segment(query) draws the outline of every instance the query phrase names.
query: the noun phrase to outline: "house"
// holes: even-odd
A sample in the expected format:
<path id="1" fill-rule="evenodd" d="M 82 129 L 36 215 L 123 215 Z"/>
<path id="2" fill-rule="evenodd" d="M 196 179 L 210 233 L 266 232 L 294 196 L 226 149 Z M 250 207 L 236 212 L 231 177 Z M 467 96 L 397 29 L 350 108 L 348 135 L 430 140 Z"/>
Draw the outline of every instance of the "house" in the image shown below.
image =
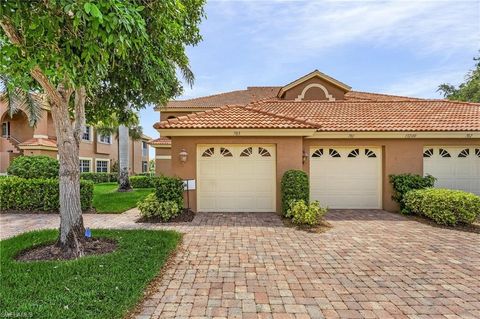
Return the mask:
<path id="1" fill-rule="evenodd" d="M 189 206 L 196 211 L 245 212 L 281 211 L 280 182 L 285 171 L 292 169 L 303 170 L 309 174 L 311 198 L 331 208 L 352 209 L 382 209 L 393 211 L 399 209 L 392 198 L 392 190 L 388 175 L 401 173 L 430 174 L 437 178 L 436 186 L 458 189 L 480 194 L 480 104 L 433 99 L 422 99 L 354 91 L 351 87 L 317 70 L 283 86 L 271 87 L 251 87 L 241 90 L 181 101 L 172 101 L 158 108 L 161 121 L 153 126 L 159 131 L 161 138 L 151 141 L 151 145 L 156 148 L 156 174 L 176 175 L 186 180 L 193 180 Z"/>
<path id="2" fill-rule="evenodd" d="M 57 146 L 55 129 L 51 114 L 47 108 L 43 109 L 43 113 L 40 120 L 35 127 L 30 127 L 27 113 L 21 110 L 10 117 L 6 104 L 0 102 L 0 121 L 1 125 L 0 150 L 0 173 L 5 173 L 11 162 L 15 157 L 23 155 L 27 156 L 32 155 L 45 155 L 57 158 L 57 154 L 58 150 Z M 102 135 L 97 132 L 94 127 L 87 126 L 82 136 L 82 141 L 80 145 L 80 172 L 110 172 L 111 168 L 118 160 L 118 140 L 115 135 Z M 149 157 L 149 147 L 148 142 L 151 138 L 145 135 L 139 140 L 130 140 L 130 169 L 131 173 L 139 173 L 148 171 Z"/>

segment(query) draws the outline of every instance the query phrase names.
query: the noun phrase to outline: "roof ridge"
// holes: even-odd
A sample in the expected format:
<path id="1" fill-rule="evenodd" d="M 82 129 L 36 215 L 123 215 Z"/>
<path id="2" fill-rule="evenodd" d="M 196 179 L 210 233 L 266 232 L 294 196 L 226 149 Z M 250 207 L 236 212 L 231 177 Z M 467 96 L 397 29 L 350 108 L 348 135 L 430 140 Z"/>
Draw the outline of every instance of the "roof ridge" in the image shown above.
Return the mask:
<path id="1" fill-rule="evenodd" d="M 251 105 L 265 103 L 276 103 L 281 104 L 296 103 L 294 104 L 307 103 L 311 104 L 318 103 L 328 103 L 332 104 L 341 103 L 374 103 L 378 104 L 385 103 L 389 104 L 402 102 L 403 103 L 429 103 L 433 102 L 448 103 L 462 104 L 473 105 L 480 105 L 480 102 L 470 102 L 454 100 L 440 99 L 423 99 L 413 100 L 409 99 L 387 100 L 363 100 L 359 101 L 345 100 L 337 100 L 333 101 L 323 100 L 304 100 L 300 101 L 290 100 L 286 100 L 270 99 L 266 98 L 266 99 L 252 102 L 247 105 Z"/>

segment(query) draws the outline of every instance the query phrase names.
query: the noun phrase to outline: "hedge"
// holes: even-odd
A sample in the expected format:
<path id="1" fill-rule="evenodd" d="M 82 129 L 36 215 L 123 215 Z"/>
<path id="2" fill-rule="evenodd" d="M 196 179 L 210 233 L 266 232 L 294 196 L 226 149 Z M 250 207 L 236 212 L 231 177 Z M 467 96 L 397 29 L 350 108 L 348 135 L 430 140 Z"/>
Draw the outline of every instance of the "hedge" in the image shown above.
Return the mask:
<path id="1" fill-rule="evenodd" d="M 27 179 L 18 177 L 0 178 L 0 210 L 16 210 L 39 211 L 59 211 L 59 184 L 58 179 Z M 87 210 L 92 207 L 93 191 L 93 182 L 82 180 L 80 182 L 80 193 L 82 210 Z"/>
<path id="2" fill-rule="evenodd" d="M 392 183 L 393 191 L 392 199 L 398 203 L 400 207 L 400 211 L 404 214 L 408 214 L 412 213 L 405 207 L 404 198 L 405 194 L 412 190 L 418 189 L 429 188 L 434 187 L 435 178 L 430 175 L 424 177 L 420 175 L 408 174 L 401 174 L 397 175 L 390 175 L 389 178 L 391 185 Z"/>
<path id="3" fill-rule="evenodd" d="M 136 175 L 137 176 L 133 176 L 129 177 L 130 183 L 133 188 L 151 188 L 155 187 L 154 182 L 154 180 L 159 177 L 156 177 L 152 176 Z"/>
<path id="4" fill-rule="evenodd" d="M 286 216 L 289 208 L 289 204 L 292 200 L 297 201 L 302 200 L 306 203 L 309 203 L 309 184 L 308 175 L 304 171 L 300 170 L 289 170 L 284 173 L 281 182 L 282 213 Z"/>
<path id="5" fill-rule="evenodd" d="M 89 180 L 95 183 L 117 182 L 118 180 L 118 173 L 99 173 L 87 172 L 85 173 L 81 173 L 80 175 L 81 179 L 85 180 Z"/>
<path id="6" fill-rule="evenodd" d="M 183 200 L 184 185 L 182 180 L 176 177 L 161 176 L 153 179 L 155 188 L 155 193 L 158 200 L 160 202 L 172 201 L 177 203 L 179 210 L 183 209 L 184 205 Z"/>
<path id="7" fill-rule="evenodd" d="M 39 156 L 20 156 L 15 158 L 10 165 L 7 170 L 8 174 L 28 179 L 33 178 L 58 178 L 59 174 L 59 163 L 56 159 L 46 156 L 41 155 Z"/>
<path id="8" fill-rule="evenodd" d="M 414 190 L 410 191 L 405 195 L 404 200 L 406 208 L 413 213 L 425 216 L 433 220 L 438 224 L 449 225 L 453 226 L 459 223 L 470 224 L 474 222 L 480 215 L 480 197 L 471 193 L 458 190 L 443 189 L 425 188 L 427 189 Z"/>

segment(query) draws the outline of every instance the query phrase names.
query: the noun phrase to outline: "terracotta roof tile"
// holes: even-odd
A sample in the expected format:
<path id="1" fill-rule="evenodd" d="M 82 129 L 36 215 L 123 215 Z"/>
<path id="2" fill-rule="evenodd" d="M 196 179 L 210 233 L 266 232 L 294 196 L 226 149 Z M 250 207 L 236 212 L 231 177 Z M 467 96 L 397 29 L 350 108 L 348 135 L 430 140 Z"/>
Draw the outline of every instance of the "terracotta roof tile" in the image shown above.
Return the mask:
<path id="1" fill-rule="evenodd" d="M 277 101 L 258 103 L 253 104 L 252 107 L 274 113 L 280 113 L 292 117 L 304 117 L 320 126 L 319 131 L 480 131 L 480 104 L 439 100 L 400 100 L 396 101 L 365 101 L 307 102 Z"/>
<path id="2" fill-rule="evenodd" d="M 171 139 L 165 137 L 161 137 L 156 139 L 151 139 L 148 143 L 152 145 L 171 145 Z"/>
<path id="3" fill-rule="evenodd" d="M 297 116 L 291 116 L 273 113 L 267 110 L 253 108 L 249 106 L 241 106 L 236 105 L 232 106 L 226 106 L 184 116 L 160 122 L 155 124 L 153 128 L 160 129 L 178 129 L 227 128 L 250 129 L 303 128 L 316 128 L 317 125 Z"/>
<path id="4" fill-rule="evenodd" d="M 33 138 L 19 144 L 18 143 L 19 147 L 26 146 L 36 146 L 57 147 L 57 142 L 55 139 L 51 138 Z"/>

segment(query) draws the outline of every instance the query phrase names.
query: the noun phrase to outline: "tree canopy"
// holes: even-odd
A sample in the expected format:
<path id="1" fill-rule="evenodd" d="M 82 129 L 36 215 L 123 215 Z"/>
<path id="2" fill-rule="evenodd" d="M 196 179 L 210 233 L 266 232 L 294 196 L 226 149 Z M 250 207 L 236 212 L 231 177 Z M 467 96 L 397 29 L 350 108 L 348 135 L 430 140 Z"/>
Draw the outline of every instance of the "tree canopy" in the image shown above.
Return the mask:
<path id="1" fill-rule="evenodd" d="M 450 84 L 441 84 L 438 89 L 447 99 L 454 100 L 473 102 L 480 102 L 480 56 L 473 59 L 476 61 L 475 69 L 468 72 L 465 78 L 465 82 L 456 87 Z"/>
<path id="2" fill-rule="evenodd" d="M 27 92 L 42 92 L 55 89 L 60 85 L 70 88 L 85 87 L 87 95 L 85 111 L 89 122 L 97 122 L 115 113 L 121 121 L 132 112 L 125 111 L 126 105 L 137 110 L 149 103 L 161 103 L 181 93 L 183 87 L 177 77 L 178 70 L 190 84 L 193 79 L 185 49 L 185 45 L 196 45 L 201 39 L 198 26 L 204 15 L 204 0 L 101 0 L 93 2 L 86 0 L 57 0 L 45 1 L 1 0 L 0 5 L 0 19 L 4 33 L 0 31 L 0 74 L 8 80 L 8 88 L 20 88 Z M 47 78 L 50 87 L 40 87 L 38 79 Z"/>

